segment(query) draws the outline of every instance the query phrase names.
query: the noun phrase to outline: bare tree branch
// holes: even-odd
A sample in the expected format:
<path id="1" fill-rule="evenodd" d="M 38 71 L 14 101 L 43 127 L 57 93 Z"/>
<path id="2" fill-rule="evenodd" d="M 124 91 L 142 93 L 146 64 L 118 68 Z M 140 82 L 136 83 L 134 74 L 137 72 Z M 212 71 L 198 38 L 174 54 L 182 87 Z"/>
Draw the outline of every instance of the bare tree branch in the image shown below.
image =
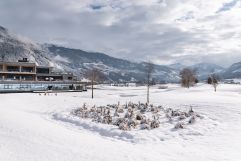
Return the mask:
<path id="1" fill-rule="evenodd" d="M 184 68 L 181 72 L 180 70 L 181 81 L 181 85 L 184 87 L 190 88 L 189 87 L 194 85 L 197 81 L 196 71 L 188 68 Z"/>
<path id="2" fill-rule="evenodd" d="M 208 78 L 208 84 L 211 84 L 214 88 L 215 93 L 217 90 L 218 83 L 220 79 L 218 75 L 216 74 L 210 74 Z"/>
<path id="3" fill-rule="evenodd" d="M 94 97 L 94 84 L 97 84 L 105 80 L 106 78 L 105 76 L 100 70 L 96 69 L 90 69 L 92 70 L 88 70 L 84 75 L 84 77 L 90 80 L 91 80 L 92 97 L 93 100 Z"/>
<path id="4" fill-rule="evenodd" d="M 147 81 L 146 79 L 147 91 L 147 104 L 149 104 L 149 98 L 150 94 L 149 96 L 150 83 L 152 78 L 152 75 L 154 71 L 154 64 L 153 63 L 149 61 L 150 62 L 145 63 L 145 70 L 144 68 L 146 75 L 146 77 Z"/>

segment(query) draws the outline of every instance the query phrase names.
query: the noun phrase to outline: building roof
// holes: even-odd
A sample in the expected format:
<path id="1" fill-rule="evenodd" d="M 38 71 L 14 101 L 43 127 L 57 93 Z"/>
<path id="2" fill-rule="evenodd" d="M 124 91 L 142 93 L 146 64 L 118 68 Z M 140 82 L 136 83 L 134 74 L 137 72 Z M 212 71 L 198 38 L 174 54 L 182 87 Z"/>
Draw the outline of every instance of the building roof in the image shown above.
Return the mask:
<path id="1" fill-rule="evenodd" d="M 6 62 L 0 61 L 0 64 L 3 65 L 3 64 L 8 65 L 23 65 L 30 66 L 28 65 L 32 66 L 36 66 L 36 63 L 30 62 Z"/>

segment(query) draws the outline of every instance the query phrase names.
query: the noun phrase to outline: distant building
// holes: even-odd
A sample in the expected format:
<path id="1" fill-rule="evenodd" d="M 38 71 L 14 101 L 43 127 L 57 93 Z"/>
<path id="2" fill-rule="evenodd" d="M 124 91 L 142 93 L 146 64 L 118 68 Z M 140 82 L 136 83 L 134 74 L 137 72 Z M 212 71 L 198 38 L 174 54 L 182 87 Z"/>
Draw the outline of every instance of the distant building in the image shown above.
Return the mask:
<path id="1" fill-rule="evenodd" d="M 136 83 L 126 83 L 126 86 L 129 87 L 136 87 L 137 86 Z"/>
<path id="2" fill-rule="evenodd" d="M 27 58 L 23 58 L 23 60 L 19 60 L 18 62 L 0 62 L 0 80 L 8 81 L 71 81 L 76 80 L 76 77 L 71 73 L 59 73 L 53 72 L 53 68 L 52 67 L 44 66 L 37 66 L 36 63 L 32 63 L 28 62 Z"/>
<path id="3" fill-rule="evenodd" d="M 53 71 L 53 67 L 45 66 L 40 66 L 36 65 L 36 63 L 29 62 L 27 58 L 22 58 L 24 59 L 17 61 L 19 62 L 8 62 L 0 61 L 0 92 L 5 91 L 17 91 L 15 92 L 21 91 L 52 90 L 86 90 L 85 84 L 84 84 L 79 81 L 77 81 L 77 77 L 72 74 L 74 73 L 67 72 L 69 73 L 61 72 L 55 72 Z"/>

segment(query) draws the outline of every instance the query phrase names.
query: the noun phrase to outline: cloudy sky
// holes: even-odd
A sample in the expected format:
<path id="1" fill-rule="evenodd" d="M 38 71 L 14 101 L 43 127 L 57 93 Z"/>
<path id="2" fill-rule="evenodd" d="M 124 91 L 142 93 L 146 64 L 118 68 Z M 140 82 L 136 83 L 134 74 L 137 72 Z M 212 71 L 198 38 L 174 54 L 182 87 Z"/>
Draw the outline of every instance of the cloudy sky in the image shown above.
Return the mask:
<path id="1" fill-rule="evenodd" d="M 138 61 L 149 60 L 159 64 L 166 64 L 177 63 L 190 64 L 203 62 L 214 63 L 225 66 L 235 62 L 241 61 L 241 0 L 0 0 L 0 24 L 14 32 L 28 37 L 36 42 L 43 43 L 52 43 L 85 50 L 103 52 L 112 56 Z"/>

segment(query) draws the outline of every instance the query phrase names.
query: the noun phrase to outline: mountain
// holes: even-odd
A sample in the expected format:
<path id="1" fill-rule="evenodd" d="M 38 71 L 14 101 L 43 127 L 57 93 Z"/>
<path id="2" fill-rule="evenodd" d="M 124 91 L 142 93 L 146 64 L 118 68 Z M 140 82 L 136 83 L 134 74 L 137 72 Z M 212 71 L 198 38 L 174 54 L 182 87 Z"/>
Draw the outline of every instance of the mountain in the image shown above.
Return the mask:
<path id="1" fill-rule="evenodd" d="M 0 26 L 0 60 L 4 59 L 4 61 L 16 61 L 24 57 L 28 58 L 31 62 L 35 62 L 39 65 L 43 65 L 52 66 L 57 71 L 69 71 L 75 73 L 80 79 L 86 71 L 93 68 L 97 68 L 101 70 L 106 76 L 109 81 L 143 81 L 146 77 L 144 72 L 146 63 L 142 62 L 140 63 L 132 62 L 127 60 L 115 58 L 107 55 L 103 53 L 93 52 L 89 52 L 78 49 L 74 49 L 48 44 L 38 44 L 26 38 L 10 32 L 5 28 Z M 224 78 L 241 78 L 241 62 L 234 64 L 226 69 L 220 66 L 214 64 L 206 63 L 202 63 L 190 66 L 185 66 L 179 63 L 168 65 L 170 66 L 158 65 L 154 65 L 155 70 L 153 74 L 154 79 L 158 81 L 165 82 L 178 82 L 180 79 L 179 74 L 180 70 L 186 67 L 191 68 L 197 71 L 199 79 L 203 80 L 207 78 L 210 73 L 216 73 L 220 74 Z"/>
<path id="2" fill-rule="evenodd" d="M 190 66 L 186 66 L 180 63 L 177 63 L 169 65 L 169 67 L 176 70 L 180 72 L 183 68 L 188 68 L 192 69 L 196 71 L 199 79 L 202 80 L 208 79 L 206 78 L 212 73 L 214 73 L 221 74 L 224 69 L 224 68 L 218 65 L 209 63 L 201 63 Z"/>
<path id="3" fill-rule="evenodd" d="M 64 47 L 60 47 L 55 45 L 47 45 L 48 51 L 53 55 L 55 60 L 57 59 L 64 60 L 62 63 L 63 65 L 71 68 L 76 74 L 83 73 L 88 70 L 92 68 L 96 68 L 104 72 L 107 77 L 111 80 L 116 81 L 143 81 L 145 77 L 145 72 L 144 74 L 146 63 L 136 63 L 125 60 L 112 57 L 102 53 L 92 52 L 87 52 L 82 50 L 76 49 L 72 49 Z M 177 82 L 179 79 L 178 73 L 174 70 L 166 66 L 154 65 L 155 73 L 154 71 L 153 75 L 155 79 L 160 81 Z"/>
<path id="4" fill-rule="evenodd" d="M 44 51 L 43 50 L 41 46 L 34 43 L 27 39 L 28 38 L 21 37 L 8 31 L 8 30 L 3 27 L 0 26 L 0 53 L 1 59 L 4 59 L 4 61 L 17 61 L 17 60 L 22 58 L 25 57 L 29 58 L 30 61 L 36 62 L 39 64 L 44 65 L 48 65 L 51 61 L 51 60 L 46 52 Z"/>
<path id="5" fill-rule="evenodd" d="M 179 71 L 186 67 L 188 67 L 180 63 L 176 63 L 174 64 L 167 65 L 171 68 Z"/>
<path id="6" fill-rule="evenodd" d="M 215 73 L 220 74 L 224 69 L 224 68 L 218 65 L 209 63 L 198 63 L 200 64 L 196 64 L 188 67 L 196 71 L 199 79 L 203 80 L 207 79 L 207 78 L 211 73 Z"/>
<path id="7" fill-rule="evenodd" d="M 236 63 L 230 66 L 230 67 L 223 71 L 222 76 L 222 77 L 227 79 L 236 78 L 241 78 L 241 62 L 237 62 L 239 63 Z"/>
<path id="8" fill-rule="evenodd" d="M 90 69 L 94 68 L 98 68 L 105 74 L 109 81 L 141 81 L 145 80 L 145 74 L 144 70 L 146 64 L 142 62 L 143 63 L 136 63 L 126 60 L 115 58 L 102 53 L 94 52 L 89 52 L 77 49 L 73 49 L 54 45 L 46 44 L 41 45 L 21 36 L 12 33 L 3 27 L 0 27 L 0 59 L 4 59 L 4 61 L 16 61 L 24 57 L 28 58 L 31 62 L 35 62 L 39 65 L 46 65 L 53 66 L 56 70 L 65 71 L 69 71 L 75 73 L 79 78 L 83 76 L 84 73 Z M 180 79 L 177 71 L 167 66 L 154 65 L 155 70 L 153 74 L 154 79 L 159 81 L 172 82 L 176 82 Z"/>

